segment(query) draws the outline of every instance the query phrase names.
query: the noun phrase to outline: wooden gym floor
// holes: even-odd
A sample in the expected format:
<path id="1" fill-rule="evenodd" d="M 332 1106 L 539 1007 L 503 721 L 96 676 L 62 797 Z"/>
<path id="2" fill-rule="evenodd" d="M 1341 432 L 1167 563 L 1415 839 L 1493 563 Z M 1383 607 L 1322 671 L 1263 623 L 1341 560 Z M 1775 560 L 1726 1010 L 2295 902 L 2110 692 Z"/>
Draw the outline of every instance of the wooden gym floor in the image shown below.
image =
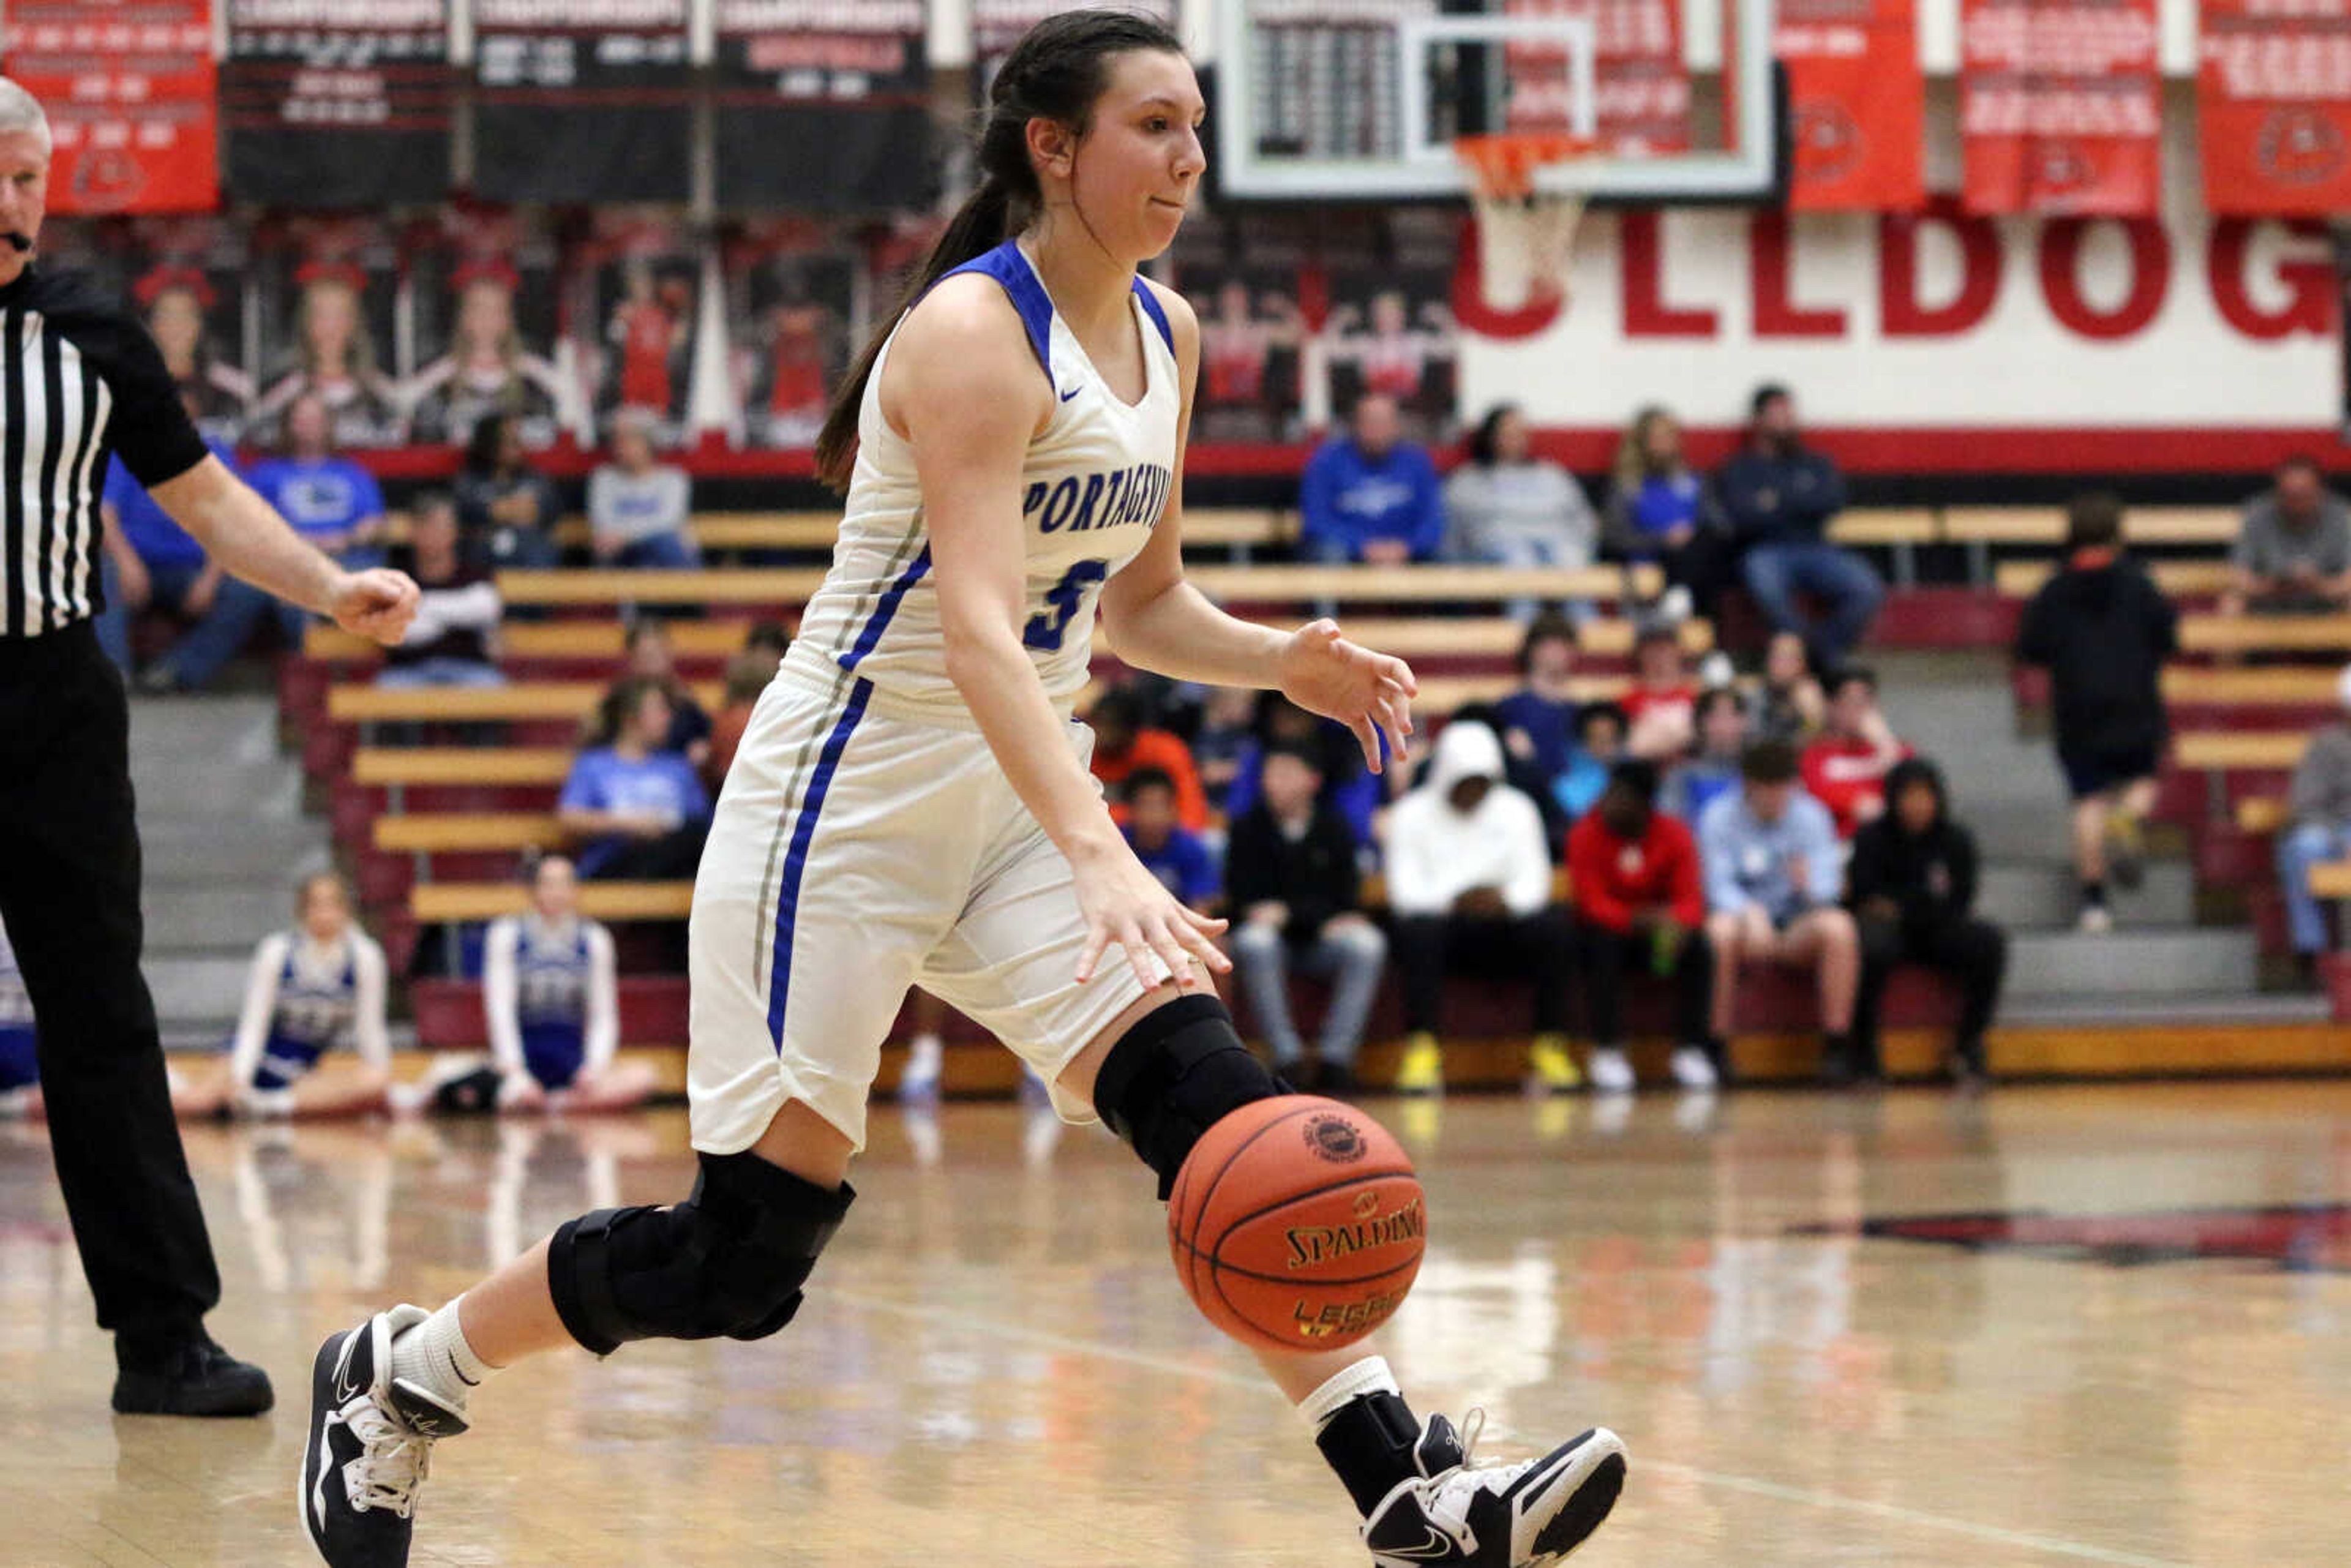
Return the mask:
<path id="1" fill-rule="evenodd" d="M 1492 1098 L 1376 1109 L 1407 1139 L 1431 1191 L 1432 1256 L 1384 1347 L 1423 1407 L 1487 1406 L 1487 1450 L 1512 1455 L 1603 1420 L 1625 1436 L 1634 1461 L 1625 1500 L 1576 1568 L 1809 1568 L 1839 1564 L 2301 1568 L 2351 1559 L 2351 1082 L 2010 1089 L 1974 1102 L 1919 1090 L 1847 1099 L 1761 1092 L 1696 1106 L 1653 1095 L 1622 1109 Z M 475 1398 L 476 1434 L 443 1445 L 420 1511 L 419 1564 L 1324 1568 L 1362 1563 L 1344 1500 L 1292 1416 L 1179 1297 L 1144 1174 L 1101 1134 L 1037 1123 L 1009 1104 L 951 1106 L 927 1123 L 878 1106 L 858 1205 L 794 1326 L 764 1344 L 633 1345 L 602 1366 L 575 1352 L 509 1372 Z M 293 1485 L 313 1344 L 377 1303 L 441 1300 L 574 1211 L 682 1195 L 689 1168 L 680 1113 L 606 1125 L 195 1129 L 190 1139 L 227 1287 L 215 1333 L 277 1376 L 281 1408 L 257 1422 L 204 1423 L 110 1416 L 108 1345 L 95 1331 L 37 1128 L 0 1129 L 0 1563 L 190 1567 L 308 1563 Z"/>

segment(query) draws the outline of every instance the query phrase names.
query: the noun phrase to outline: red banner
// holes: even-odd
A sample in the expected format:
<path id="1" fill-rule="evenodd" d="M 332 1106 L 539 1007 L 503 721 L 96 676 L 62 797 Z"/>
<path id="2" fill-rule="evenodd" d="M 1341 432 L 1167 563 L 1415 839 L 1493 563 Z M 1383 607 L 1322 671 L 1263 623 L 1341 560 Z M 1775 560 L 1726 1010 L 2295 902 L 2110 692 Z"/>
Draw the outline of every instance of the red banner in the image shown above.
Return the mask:
<path id="1" fill-rule="evenodd" d="M 51 211 L 65 214 L 211 211 L 217 200 L 216 119 L 210 0 L 5 0 L 0 30 L 8 38 L 6 73 L 44 104 L 55 142 L 47 203 Z"/>
<path id="2" fill-rule="evenodd" d="M 1792 106 L 1794 162 L 1789 205 L 1804 210 L 1914 210 L 1923 204 L 1924 83 L 1917 50 L 1915 0 L 1782 0 L 1777 11 L 1776 54 L 1787 68 Z"/>
<path id="3" fill-rule="evenodd" d="M 1973 212 L 2108 215 L 2152 214 L 2158 207 L 2160 104 L 2155 0 L 1964 0 L 1960 108 L 1967 207 Z"/>
<path id="4" fill-rule="evenodd" d="M 2351 0 L 2300 0 L 2290 5 L 2269 0 L 2201 0 L 2199 118 L 2205 203 L 2210 212 L 2232 215 L 2314 215 L 2351 209 Z"/>

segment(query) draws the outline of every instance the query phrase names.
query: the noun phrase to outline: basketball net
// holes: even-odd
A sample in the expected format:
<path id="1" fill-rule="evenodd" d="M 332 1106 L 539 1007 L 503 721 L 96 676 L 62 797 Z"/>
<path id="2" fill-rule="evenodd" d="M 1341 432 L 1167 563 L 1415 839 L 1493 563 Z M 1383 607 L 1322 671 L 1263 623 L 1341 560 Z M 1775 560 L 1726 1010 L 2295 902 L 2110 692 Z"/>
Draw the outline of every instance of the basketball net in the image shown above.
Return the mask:
<path id="1" fill-rule="evenodd" d="M 1512 132 L 1459 137 L 1455 141 L 1456 153 L 1468 171 L 1478 230 L 1482 289 L 1490 307 L 1508 312 L 1548 298 L 1564 302 L 1569 294 L 1573 243 L 1584 205 L 1583 193 L 1541 190 L 1535 183 L 1537 170 L 1593 154 L 1596 146 L 1591 140 L 1557 132 Z"/>

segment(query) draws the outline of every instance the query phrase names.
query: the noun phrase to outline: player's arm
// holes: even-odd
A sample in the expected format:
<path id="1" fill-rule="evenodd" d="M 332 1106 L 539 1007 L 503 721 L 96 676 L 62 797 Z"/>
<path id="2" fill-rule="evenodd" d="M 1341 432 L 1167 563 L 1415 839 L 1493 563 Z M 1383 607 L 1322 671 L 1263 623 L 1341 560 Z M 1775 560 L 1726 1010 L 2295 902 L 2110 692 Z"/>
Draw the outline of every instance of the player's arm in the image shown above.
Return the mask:
<path id="1" fill-rule="evenodd" d="M 353 966 L 355 980 L 353 1048 L 371 1070 L 388 1076 L 392 1067 L 392 1054 L 386 1021 L 388 964 L 381 946 L 361 934 L 355 933 Z"/>
<path id="2" fill-rule="evenodd" d="M 602 925 L 590 924 L 586 929 L 590 960 L 585 989 L 585 1011 L 583 1039 L 583 1073 L 592 1076 L 608 1069 L 615 1057 L 619 1040 L 619 1020 L 615 946 L 610 933 Z"/>
<path id="3" fill-rule="evenodd" d="M 526 1073 L 518 1018 L 519 990 L 517 958 L 519 927 L 516 920 L 508 916 L 491 923 L 484 947 L 483 990 L 486 1024 L 494 1065 L 504 1079 L 518 1079 Z"/>
<path id="4" fill-rule="evenodd" d="M 1348 724 L 1362 745 L 1368 767 L 1378 772 L 1384 759 L 1379 732 L 1384 731 L 1399 752 L 1411 728 L 1408 707 L 1417 682 L 1403 661 L 1374 653 L 1342 638 L 1336 622 L 1325 618 L 1287 634 L 1239 620 L 1215 606 L 1184 577 L 1181 553 L 1182 484 L 1200 353 L 1197 317 L 1179 296 L 1147 282 L 1168 313 L 1184 391 L 1177 435 L 1176 481 L 1149 544 L 1104 587 L 1102 604 L 1106 639 L 1123 662 L 1181 680 L 1227 686 L 1280 689 L 1301 706 Z"/>
<path id="5" fill-rule="evenodd" d="M 946 280 L 914 308 L 894 340 L 882 376 L 881 410 L 912 445 L 929 536 L 946 670 L 1017 795 L 1071 864 L 1090 934 L 1077 976 L 1085 981 L 1108 943 L 1118 942 L 1146 988 L 1155 984 L 1151 954 L 1179 977 L 1190 969 L 1187 954 L 1218 969 L 1228 966 L 1207 939 L 1223 927 L 1186 915 L 1138 862 L 1112 821 L 1100 789 L 1073 748 L 1021 640 L 1027 609 L 1021 472 L 1029 443 L 1050 416 L 1054 400 L 1012 305 L 992 283 L 976 277 Z"/>
<path id="6" fill-rule="evenodd" d="M 252 962 L 231 1053 L 228 1073 L 230 1092 L 240 1094 L 250 1088 L 260 1061 L 276 1009 L 278 983 L 290 945 L 283 934 L 273 934 L 259 944 Z"/>

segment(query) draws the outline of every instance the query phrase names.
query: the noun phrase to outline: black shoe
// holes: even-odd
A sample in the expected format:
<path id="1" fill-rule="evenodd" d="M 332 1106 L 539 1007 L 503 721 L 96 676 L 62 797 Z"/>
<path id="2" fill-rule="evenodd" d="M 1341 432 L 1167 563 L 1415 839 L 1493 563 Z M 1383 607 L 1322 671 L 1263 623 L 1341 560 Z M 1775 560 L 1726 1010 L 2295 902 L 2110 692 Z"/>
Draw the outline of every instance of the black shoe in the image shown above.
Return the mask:
<path id="1" fill-rule="evenodd" d="M 257 1366 L 235 1359 L 200 1332 L 195 1339 L 158 1350 L 142 1347 L 118 1346 L 118 1377 L 110 1398 L 113 1410 L 120 1414 L 213 1417 L 256 1416 L 272 1408 L 275 1396 L 267 1375 Z"/>
<path id="2" fill-rule="evenodd" d="M 1823 1046 L 1818 1077 L 1823 1087 L 1836 1089 L 1851 1088 L 1855 1083 L 1857 1075 L 1855 1065 L 1850 1051 L 1833 1046 Z"/>
<path id="3" fill-rule="evenodd" d="M 390 1363 L 392 1337 L 428 1317 L 421 1308 L 402 1305 L 324 1342 L 314 1363 L 313 1400 L 301 1473 L 299 1505 L 306 1533 L 328 1568 L 403 1568 L 409 1557 L 416 1491 L 426 1477 L 432 1442 L 466 1430 L 463 1416 L 413 1384 L 392 1381 Z"/>
<path id="4" fill-rule="evenodd" d="M 1483 1416 L 1473 1412 L 1468 1437 L 1463 1437 L 1443 1416 L 1431 1416 L 1413 1453 L 1417 1476 L 1397 1483 L 1365 1521 L 1361 1534 L 1378 1568 L 1443 1564 L 1458 1568 L 1551 1568 L 1580 1546 L 1606 1519 L 1622 1490 L 1626 1469 L 1623 1443 L 1605 1428 L 1588 1431 L 1541 1458 L 1507 1466 L 1470 1467 L 1469 1451 Z"/>

